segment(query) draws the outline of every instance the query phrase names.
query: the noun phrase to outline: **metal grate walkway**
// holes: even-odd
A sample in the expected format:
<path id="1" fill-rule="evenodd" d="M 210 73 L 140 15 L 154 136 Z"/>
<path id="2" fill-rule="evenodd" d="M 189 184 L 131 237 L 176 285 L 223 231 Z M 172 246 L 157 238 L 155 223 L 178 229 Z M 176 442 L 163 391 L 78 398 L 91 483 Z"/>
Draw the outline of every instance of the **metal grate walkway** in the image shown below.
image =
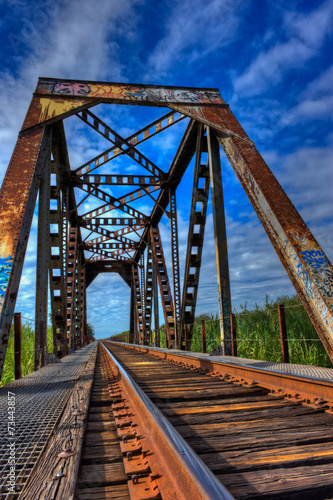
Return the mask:
<path id="1" fill-rule="evenodd" d="M 0 388 L 0 433 L 1 437 L 0 450 L 0 486 L 1 500 L 17 499 L 22 490 L 58 419 L 61 414 L 75 384 L 82 372 L 95 344 L 92 344 L 76 352 L 63 358 L 60 363 L 51 364 L 21 379 Z M 11 476 L 10 465 L 14 465 L 15 475 Z M 14 486 L 15 494 L 9 492 L 9 486 Z"/>

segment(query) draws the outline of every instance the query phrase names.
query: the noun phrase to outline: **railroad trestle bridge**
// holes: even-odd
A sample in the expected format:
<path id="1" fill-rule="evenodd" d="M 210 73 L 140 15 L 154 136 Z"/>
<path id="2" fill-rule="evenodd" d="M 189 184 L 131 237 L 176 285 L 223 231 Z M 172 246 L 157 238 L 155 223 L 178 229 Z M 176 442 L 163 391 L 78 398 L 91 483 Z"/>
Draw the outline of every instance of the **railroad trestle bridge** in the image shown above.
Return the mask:
<path id="1" fill-rule="evenodd" d="M 332 493 L 333 478 L 331 464 L 333 390 L 331 370 L 301 372 L 299 367 L 253 366 L 239 358 L 231 358 L 231 298 L 220 155 L 220 146 L 226 155 L 297 292 L 327 352 L 333 361 L 333 271 L 331 263 L 217 89 L 176 87 L 39 78 L 0 192 L 0 364 L 2 372 L 37 196 L 38 200 L 38 239 L 36 261 L 35 372 L 2 388 L 4 413 L 7 391 L 18 397 L 17 471 L 12 491 L 10 487 L 10 447 L 2 455 L 2 471 L 9 474 L 2 487 L 3 498 L 90 498 L 172 499 L 177 498 L 325 498 Z M 222 355 L 216 359 L 184 352 L 184 341 L 191 343 L 197 300 L 209 194 L 211 193 Z M 103 272 L 118 273 L 130 288 L 129 345 L 106 342 L 87 345 L 87 287 Z M 168 112 L 126 138 L 91 111 L 94 107 L 105 104 L 168 108 Z M 108 142 L 109 147 L 74 170 L 70 166 L 63 121 L 74 116 Z M 181 292 L 180 276 L 176 192 L 189 165 L 194 159 L 194 174 L 183 287 Z M 141 144 L 186 120 L 185 130 L 168 170 L 161 168 L 139 150 Z M 54 354 L 62 361 L 45 366 L 49 288 L 50 292 Z M 159 223 L 165 213 L 170 220 L 171 270 L 167 269 Z M 134 174 L 107 168 L 126 156 L 141 169 Z M 159 300 L 164 314 L 167 349 L 159 348 Z M 145 197 L 153 202 L 149 215 L 138 209 L 136 201 Z M 100 203 L 87 212 L 81 211 L 88 197 Z M 111 188 L 128 185 L 127 192 L 116 198 Z M 150 345 L 154 328 L 154 346 Z"/>

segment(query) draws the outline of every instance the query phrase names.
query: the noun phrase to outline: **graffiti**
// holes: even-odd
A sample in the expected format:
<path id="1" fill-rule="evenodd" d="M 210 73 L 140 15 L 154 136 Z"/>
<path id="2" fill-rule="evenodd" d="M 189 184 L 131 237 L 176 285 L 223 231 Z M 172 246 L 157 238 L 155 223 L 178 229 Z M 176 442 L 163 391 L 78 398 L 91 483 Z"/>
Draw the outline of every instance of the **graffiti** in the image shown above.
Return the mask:
<path id="1" fill-rule="evenodd" d="M 12 260 L 11 256 L 6 258 L 0 258 L 0 296 L 2 296 L 6 294 L 7 287 L 9 279 L 12 266 L 13 265 L 11 261 Z"/>
<path id="2" fill-rule="evenodd" d="M 284 240 L 283 245 L 286 252 L 288 260 L 297 273 L 297 277 L 305 292 L 311 301 L 321 318 L 326 327 L 333 332 L 333 319 L 329 304 L 332 304 L 333 274 L 329 268 L 330 264 L 323 252 L 320 250 L 314 251 L 306 251 L 299 253 L 304 258 L 304 265 L 295 251 L 289 240 Z M 304 267 L 312 261 L 312 280 Z M 321 277 L 321 266 L 325 265 L 325 277 Z M 319 266 L 319 274 L 318 271 L 315 266 Z M 325 262 L 318 262 L 322 260 Z"/>
<path id="3" fill-rule="evenodd" d="M 303 257 L 304 262 L 305 262 L 310 265 L 313 269 L 325 271 L 329 266 L 329 262 L 323 251 L 319 250 L 314 250 L 310 251 L 305 251 L 300 253 Z"/>
<path id="4" fill-rule="evenodd" d="M 305 263 L 310 266 L 314 274 L 316 284 L 318 288 L 326 297 L 333 298 L 333 270 L 329 261 L 323 251 L 319 250 L 313 250 L 311 251 L 305 251 L 301 253 L 302 256 Z"/>
<path id="5" fill-rule="evenodd" d="M 117 84 L 90 83 L 78 82 L 55 82 L 51 80 L 40 80 L 37 88 L 37 92 L 43 94 L 49 94 L 67 96 L 74 96 L 97 97 L 101 98 L 129 100 L 135 102 L 141 101 L 152 102 L 168 102 L 192 104 L 222 104 L 223 102 L 219 92 L 211 90 L 169 89 L 161 87 L 159 88 L 149 88 L 141 86 L 133 86 Z"/>
<path id="6" fill-rule="evenodd" d="M 64 83 L 59 83 L 54 86 L 54 93 L 60 95 L 86 96 L 89 94 L 90 90 L 89 86 L 83 83 L 70 83 L 62 82 Z"/>

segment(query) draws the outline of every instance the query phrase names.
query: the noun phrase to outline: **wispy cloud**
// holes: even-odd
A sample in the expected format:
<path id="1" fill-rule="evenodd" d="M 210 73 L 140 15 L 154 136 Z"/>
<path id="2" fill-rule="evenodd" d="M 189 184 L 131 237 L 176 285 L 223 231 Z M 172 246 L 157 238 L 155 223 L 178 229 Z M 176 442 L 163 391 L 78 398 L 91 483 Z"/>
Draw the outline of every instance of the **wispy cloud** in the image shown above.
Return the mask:
<path id="1" fill-rule="evenodd" d="M 282 30 L 287 36 L 287 40 L 283 42 L 278 41 L 274 36 L 272 42 L 275 44 L 266 50 L 262 50 L 246 69 L 244 72 L 236 77 L 234 83 L 234 88 L 235 92 L 242 96 L 255 96 L 267 91 L 274 85 L 278 84 L 288 71 L 293 70 L 298 70 L 304 67 L 305 63 L 317 55 L 326 37 L 331 33 L 331 29 L 333 16 L 333 2 L 329 0 L 311 12 L 306 14 L 302 14 L 294 12 L 284 12 L 284 19 L 282 25 Z"/>
<path id="2" fill-rule="evenodd" d="M 167 76 L 172 68 L 179 65 L 174 63 L 182 61 L 179 68 L 188 68 L 207 57 L 212 53 L 232 43 L 237 36 L 242 17 L 241 14 L 248 4 L 248 1 L 232 0 L 210 0 L 204 3 L 200 0 L 186 0 L 182 2 L 174 2 L 164 26 L 165 34 L 155 46 L 148 59 L 146 78 L 151 78 L 152 74 L 159 79 Z"/>

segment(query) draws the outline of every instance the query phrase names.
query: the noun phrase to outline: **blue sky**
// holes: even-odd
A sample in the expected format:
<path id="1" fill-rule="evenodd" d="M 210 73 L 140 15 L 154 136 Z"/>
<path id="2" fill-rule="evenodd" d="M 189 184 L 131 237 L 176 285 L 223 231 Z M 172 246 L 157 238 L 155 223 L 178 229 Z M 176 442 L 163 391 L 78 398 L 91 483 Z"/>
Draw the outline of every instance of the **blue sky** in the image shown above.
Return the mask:
<path id="1" fill-rule="evenodd" d="M 0 4 L 1 33 L 0 182 L 3 177 L 39 75 L 49 77 L 217 88 L 257 147 L 329 257 L 333 261 L 332 187 L 333 183 L 332 86 L 333 79 L 332 42 L 333 1 L 264 0 L 193 0 L 149 2 L 132 0 L 60 1 L 2 0 Z M 237 310 L 246 300 L 249 306 L 263 302 L 267 293 L 271 299 L 294 292 L 288 278 L 238 181 L 221 153 L 226 211 L 231 282 L 232 304 Z M 98 337 L 128 329 L 129 289 L 117 275 L 100 275 L 88 290 L 88 319 L 96 328 Z M 197 313 L 218 312 L 211 209 L 209 205 Z M 121 134 L 128 135 L 163 114 L 162 109 L 112 106 L 103 106 L 93 111 Z M 108 147 L 106 142 L 89 131 L 76 117 L 65 122 L 72 168 L 77 167 Z M 33 224 L 16 310 L 30 318 L 34 317 L 36 225 L 36 217 Z M 182 122 L 138 148 L 164 170 L 168 168 L 186 123 Z M 192 164 L 178 189 L 178 207 L 181 267 L 183 273 L 193 170 Z M 163 218 L 160 226 L 167 260 L 170 254 L 170 239 L 167 219 Z M 134 207 L 148 214 L 152 202 L 143 197 Z M 112 167 L 135 173 L 139 172 L 130 162 L 122 165 L 120 161 Z M 84 210 L 94 208 L 94 199 L 82 205 Z"/>

